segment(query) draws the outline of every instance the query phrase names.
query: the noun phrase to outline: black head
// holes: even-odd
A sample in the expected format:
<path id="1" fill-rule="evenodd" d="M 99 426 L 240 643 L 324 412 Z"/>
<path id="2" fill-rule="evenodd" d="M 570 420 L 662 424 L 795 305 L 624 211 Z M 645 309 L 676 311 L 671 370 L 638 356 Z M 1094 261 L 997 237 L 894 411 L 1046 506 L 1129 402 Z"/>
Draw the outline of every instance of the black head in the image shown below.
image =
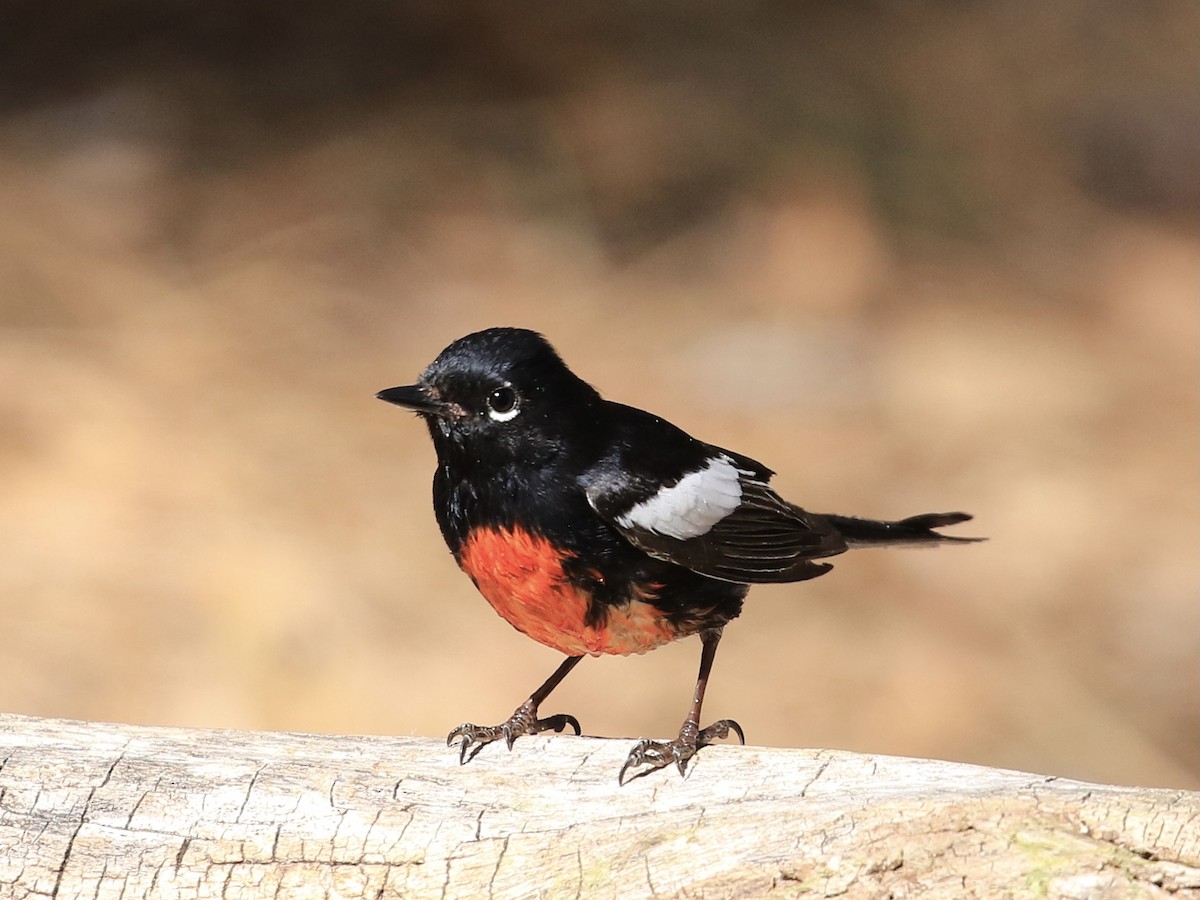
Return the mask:
<path id="1" fill-rule="evenodd" d="M 376 395 L 381 399 L 418 412 L 426 421 L 440 455 L 465 453 L 474 464 L 519 460 L 536 465 L 564 452 L 576 434 L 594 422 L 601 404 L 597 392 L 570 371 L 547 341 L 534 331 L 514 328 L 492 328 L 465 336 L 444 349 L 414 385 L 387 389 Z"/>

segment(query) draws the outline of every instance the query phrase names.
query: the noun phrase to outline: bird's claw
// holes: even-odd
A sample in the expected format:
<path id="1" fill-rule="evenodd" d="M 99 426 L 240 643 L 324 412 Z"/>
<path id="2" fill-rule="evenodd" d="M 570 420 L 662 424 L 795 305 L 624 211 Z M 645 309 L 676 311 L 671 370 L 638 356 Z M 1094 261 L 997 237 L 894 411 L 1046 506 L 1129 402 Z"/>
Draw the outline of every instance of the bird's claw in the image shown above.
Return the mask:
<path id="1" fill-rule="evenodd" d="M 570 725 L 577 736 L 581 734 L 581 726 L 574 716 L 567 714 L 558 714 L 539 719 L 536 714 L 536 707 L 527 701 L 515 711 L 506 722 L 492 726 L 480 726 L 469 723 L 464 723 L 451 731 L 447 738 L 447 746 L 453 746 L 455 741 L 461 739 L 460 752 L 460 766 L 472 759 L 486 745 L 502 738 L 510 752 L 517 737 L 549 731 L 561 733 Z"/>
<path id="2" fill-rule="evenodd" d="M 643 739 L 633 747 L 619 773 L 618 782 L 623 785 L 627 771 L 646 764 L 648 768 L 633 774 L 632 778 L 637 778 L 666 767 L 674 763 L 682 776 L 686 776 L 686 764 L 701 747 L 725 738 L 733 731 L 737 736 L 741 744 L 745 745 L 745 737 L 741 726 L 734 720 L 727 719 L 716 722 L 699 732 L 692 723 L 685 723 L 678 737 L 672 741 L 654 741 Z"/>
<path id="3" fill-rule="evenodd" d="M 733 719 L 724 719 L 714 723 L 703 730 L 698 737 L 697 746 L 703 746 L 710 743 L 727 738 L 731 730 L 737 735 L 740 745 L 745 746 L 745 737 L 742 727 Z"/>

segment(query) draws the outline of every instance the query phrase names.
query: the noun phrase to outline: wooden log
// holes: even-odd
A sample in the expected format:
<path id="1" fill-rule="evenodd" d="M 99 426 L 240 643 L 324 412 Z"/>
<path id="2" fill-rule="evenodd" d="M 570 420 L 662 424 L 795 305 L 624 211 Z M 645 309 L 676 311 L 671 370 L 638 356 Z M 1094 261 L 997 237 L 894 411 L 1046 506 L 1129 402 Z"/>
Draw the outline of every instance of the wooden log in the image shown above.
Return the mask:
<path id="1" fill-rule="evenodd" d="M 453 897 L 836 896 L 861 897 L 1200 897 L 1200 793 L 1102 785 L 948 762 L 835 752 L 727 746 L 705 748 L 682 779 L 673 768 L 618 786 L 617 773 L 631 744 L 625 740 L 547 736 L 521 739 L 512 752 L 493 744 L 465 767 L 440 741 L 414 738 L 352 737 L 139 727 L 0 715 L 0 897 L 195 898 Z"/>

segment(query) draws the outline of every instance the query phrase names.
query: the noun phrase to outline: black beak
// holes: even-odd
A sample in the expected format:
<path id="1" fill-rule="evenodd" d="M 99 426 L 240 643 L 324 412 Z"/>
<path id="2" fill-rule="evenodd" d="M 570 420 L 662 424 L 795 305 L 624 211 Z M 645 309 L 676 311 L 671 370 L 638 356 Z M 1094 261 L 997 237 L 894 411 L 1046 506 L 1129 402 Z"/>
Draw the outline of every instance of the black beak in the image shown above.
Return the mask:
<path id="1" fill-rule="evenodd" d="M 427 388 L 421 385 L 413 385 L 388 388 L 377 393 L 376 397 L 387 402 L 409 409 L 421 414 L 445 415 L 449 408 L 448 404 L 431 396 Z"/>

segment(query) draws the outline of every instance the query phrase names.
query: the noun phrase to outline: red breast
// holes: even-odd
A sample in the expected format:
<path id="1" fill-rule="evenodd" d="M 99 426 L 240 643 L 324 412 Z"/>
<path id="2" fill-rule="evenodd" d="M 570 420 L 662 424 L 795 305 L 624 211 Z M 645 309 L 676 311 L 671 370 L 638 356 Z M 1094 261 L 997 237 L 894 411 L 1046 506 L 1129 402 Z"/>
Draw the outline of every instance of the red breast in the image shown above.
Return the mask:
<path id="1" fill-rule="evenodd" d="M 644 653 L 678 637 L 657 608 L 634 595 L 624 607 L 607 607 L 607 614 L 595 625 L 586 624 L 590 601 L 587 592 L 568 581 L 563 564 L 566 554 L 547 540 L 520 528 L 500 529 L 479 528 L 470 534 L 460 550 L 459 564 L 496 611 L 516 629 L 543 644 L 570 656 Z"/>

